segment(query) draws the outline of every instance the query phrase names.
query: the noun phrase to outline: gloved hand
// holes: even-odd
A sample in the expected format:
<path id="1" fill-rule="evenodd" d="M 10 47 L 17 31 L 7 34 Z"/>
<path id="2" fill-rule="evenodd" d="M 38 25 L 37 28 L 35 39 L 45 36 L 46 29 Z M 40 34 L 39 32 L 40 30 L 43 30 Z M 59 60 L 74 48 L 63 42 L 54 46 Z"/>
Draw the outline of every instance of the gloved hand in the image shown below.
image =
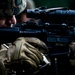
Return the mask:
<path id="1" fill-rule="evenodd" d="M 4 64 L 2 60 L 0 60 L 0 75 L 8 75 L 6 73 L 6 69 Z"/>
<path id="2" fill-rule="evenodd" d="M 30 37 L 23 38 L 25 37 L 21 37 L 17 39 L 16 39 L 15 43 L 14 41 L 12 45 L 11 43 L 9 47 L 7 44 L 3 44 L 0 51 L 0 59 L 2 63 L 3 64 L 8 65 L 6 66 L 10 65 L 8 66 L 15 64 L 13 63 L 18 63 L 15 65 L 17 68 L 19 61 L 22 65 L 23 63 L 23 67 L 26 68 L 27 68 L 27 70 L 29 70 L 34 71 L 38 69 L 40 64 L 41 64 L 42 61 L 43 63 L 43 57 L 42 53 L 44 53 L 48 52 L 48 48 L 44 42 L 37 38 L 32 38 L 34 37 L 30 38 L 32 37 L 28 38 Z M 0 68 L 0 69 L 4 68 L 5 71 L 5 69 L 4 65 L 2 65 L 4 66 Z M 10 66 L 13 67 L 15 66 Z"/>
<path id="3" fill-rule="evenodd" d="M 40 51 L 41 50 L 46 50 L 44 51 L 48 50 L 47 45 L 46 47 L 45 43 L 40 40 L 36 38 L 30 38 L 26 37 L 28 38 L 21 37 L 17 39 L 13 44 L 14 45 L 10 47 L 7 51 L 7 55 L 8 61 L 6 62 L 13 62 L 15 60 L 21 59 L 24 63 L 25 61 L 26 66 L 27 64 L 30 70 L 34 69 L 35 71 L 39 66 L 42 61 L 43 63 L 43 57 Z"/>

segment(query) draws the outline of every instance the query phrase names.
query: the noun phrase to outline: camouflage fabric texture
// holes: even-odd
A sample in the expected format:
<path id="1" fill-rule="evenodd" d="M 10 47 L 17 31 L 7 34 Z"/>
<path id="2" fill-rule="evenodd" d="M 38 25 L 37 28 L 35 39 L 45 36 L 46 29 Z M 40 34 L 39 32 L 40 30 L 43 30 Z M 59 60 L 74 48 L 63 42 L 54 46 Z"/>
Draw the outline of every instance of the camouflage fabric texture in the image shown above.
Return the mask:
<path id="1" fill-rule="evenodd" d="M 72 59 L 70 61 L 72 66 L 75 66 L 75 42 L 72 42 L 69 47 L 70 47 L 70 49 L 72 52 Z"/>
<path id="2" fill-rule="evenodd" d="M 4 65 L 6 64 L 10 64 L 14 62 L 15 62 L 15 59 L 17 61 L 21 59 L 24 63 L 25 61 L 25 65 L 28 65 L 29 70 L 36 70 L 43 61 L 43 57 L 41 53 L 44 49 L 45 51 L 48 50 L 48 49 L 45 43 L 40 40 L 36 38 L 32 38 L 26 37 L 27 38 L 21 37 L 20 37 L 17 39 L 16 40 L 13 44 L 11 44 L 8 46 L 4 44 L 1 45 L 0 56 L 0 72 L 1 70 L 0 75 L 6 75 L 6 69 Z"/>
<path id="3" fill-rule="evenodd" d="M 26 0 L 1 0 L 0 3 L 0 16 L 3 17 L 15 15 L 17 15 L 23 11 L 25 10 L 26 6 Z"/>
<path id="4" fill-rule="evenodd" d="M 27 5 L 26 8 L 27 9 L 35 9 L 36 6 L 34 0 L 26 0 Z"/>

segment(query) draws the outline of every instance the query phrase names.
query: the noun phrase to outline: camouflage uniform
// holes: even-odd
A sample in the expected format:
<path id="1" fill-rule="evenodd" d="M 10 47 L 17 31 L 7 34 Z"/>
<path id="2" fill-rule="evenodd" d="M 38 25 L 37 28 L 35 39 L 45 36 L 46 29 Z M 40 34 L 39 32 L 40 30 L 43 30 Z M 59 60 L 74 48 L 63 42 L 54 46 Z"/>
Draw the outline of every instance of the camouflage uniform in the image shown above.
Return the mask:
<path id="1" fill-rule="evenodd" d="M 25 64 L 26 65 L 28 66 L 28 70 L 36 70 L 39 66 L 41 63 L 42 61 L 43 63 L 43 56 L 40 51 L 40 50 L 44 51 L 43 50 L 47 51 L 45 50 L 49 50 L 48 49 L 45 43 L 40 40 L 36 38 L 32 38 L 26 37 L 27 38 L 21 37 L 20 37 L 16 39 L 15 42 L 8 44 L 9 43 L 5 44 L 2 44 L 0 48 L 0 75 L 7 75 L 6 66 L 6 65 L 13 64 L 13 63 L 18 61 L 18 62 L 22 60 Z M 1 1 L 0 2 L 0 17 L 5 17 L 15 15 L 21 14 L 20 13 L 25 10 L 26 6 L 26 0 L 3 0 Z"/>

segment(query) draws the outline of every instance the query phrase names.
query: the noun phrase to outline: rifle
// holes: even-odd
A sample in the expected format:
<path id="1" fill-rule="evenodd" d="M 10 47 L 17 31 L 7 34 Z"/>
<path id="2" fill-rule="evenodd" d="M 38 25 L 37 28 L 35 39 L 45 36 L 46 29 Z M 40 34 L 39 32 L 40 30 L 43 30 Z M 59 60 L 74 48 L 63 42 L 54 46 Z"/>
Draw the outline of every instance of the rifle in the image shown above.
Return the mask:
<path id="1" fill-rule="evenodd" d="M 12 42 L 16 40 L 16 38 L 21 37 L 37 37 L 41 39 L 42 39 L 43 36 L 47 37 L 45 35 L 47 34 L 42 30 L 44 29 L 36 24 L 38 23 L 32 22 L 25 22 L 23 23 L 19 23 L 15 25 L 13 26 L 15 27 L 10 28 L 12 27 L 0 27 L 0 36 L 1 34 L 0 38 L 1 38 L 0 42 L 3 43 L 8 43 Z M 45 33 L 45 34 L 44 35 L 44 33 Z M 11 38 L 12 38 L 12 39 L 11 40 Z"/>
<path id="2" fill-rule="evenodd" d="M 72 44 L 70 43 L 75 41 L 74 37 L 75 39 L 75 10 L 69 10 L 71 9 L 61 7 L 55 8 L 40 7 L 38 8 L 29 10 L 29 9 L 25 12 L 27 12 L 27 17 L 30 18 L 40 19 L 41 21 L 39 25 L 43 25 L 43 28 L 44 26 L 46 33 L 47 31 L 47 39 L 46 37 L 47 42 L 46 44 L 48 45 L 49 49 L 49 54 L 48 54 L 51 60 L 51 69 L 48 71 L 52 73 L 49 74 L 61 75 L 65 74 L 66 75 L 71 75 L 73 74 L 72 67 L 70 63 L 71 58 L 72 60 L 71 55 L 74 53 L 69 49 L 69 45 Z"/>
<path id="3" fill-rule="evenodd" d="M 27 9 L 27 17 L 31 18 L 40 19 L 41 22 L 35 23 L 37 22 L 27 21 L 29 22 L 20 23 L 13 26 L 15 27 L 9 28 L 10 27 L 6 28 L 0 28 L 1 40 L 0 39 L 1 43 L 12 42 L 17 38 L 22 36 L 23 37 L 36 37 L 43 41 L 47 44 L 48 48 L 50 49 L 48 54 L 51 60 L 51 70 L 50 68 L 51 74 L 59 75 L 63 75 L 64 71 L 66 75 L 68 75 L 72 72 L 69 71 L 71 70 L 70 67 L 70 57 L 72 53 L 72 51 L 69 51 L 69 44 L 74 41 L 75 41 L 74 39 L 75 37 L 75 25 L 74 27 L 75 21 L 74 23 L 75 17 L 75 10 L 71 10 L 63 8 L 55 8 L 51 9 L 41 8 L 37 8 L 35 9 Z M 9 39 L 12 38 L 14 39 Z M 44 19 L 43 17 L 44 15 Z"/>

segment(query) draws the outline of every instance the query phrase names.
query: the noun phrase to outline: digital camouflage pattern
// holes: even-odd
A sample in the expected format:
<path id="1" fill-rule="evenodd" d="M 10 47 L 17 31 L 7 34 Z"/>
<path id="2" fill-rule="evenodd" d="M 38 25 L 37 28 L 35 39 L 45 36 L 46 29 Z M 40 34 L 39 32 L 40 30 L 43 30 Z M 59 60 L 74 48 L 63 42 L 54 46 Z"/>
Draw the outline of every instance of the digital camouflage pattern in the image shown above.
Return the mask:
<path id="1" fill-rule="evenodd" d="M 13 6 L 14 14 L 17 15 L 23 11 L 25 10 L 26 6 L 26 0 L 12 0 L 13 2 Z"/>
<path id="2" fill-rule="evenodd" d="M 24 10 L 26 7 L 26 0 L 0 0 L 0 17 L 4 17 L 11 16 L 14 14 L 15 15 L 17 15 L 23 11 L 24 11 Z"/>

